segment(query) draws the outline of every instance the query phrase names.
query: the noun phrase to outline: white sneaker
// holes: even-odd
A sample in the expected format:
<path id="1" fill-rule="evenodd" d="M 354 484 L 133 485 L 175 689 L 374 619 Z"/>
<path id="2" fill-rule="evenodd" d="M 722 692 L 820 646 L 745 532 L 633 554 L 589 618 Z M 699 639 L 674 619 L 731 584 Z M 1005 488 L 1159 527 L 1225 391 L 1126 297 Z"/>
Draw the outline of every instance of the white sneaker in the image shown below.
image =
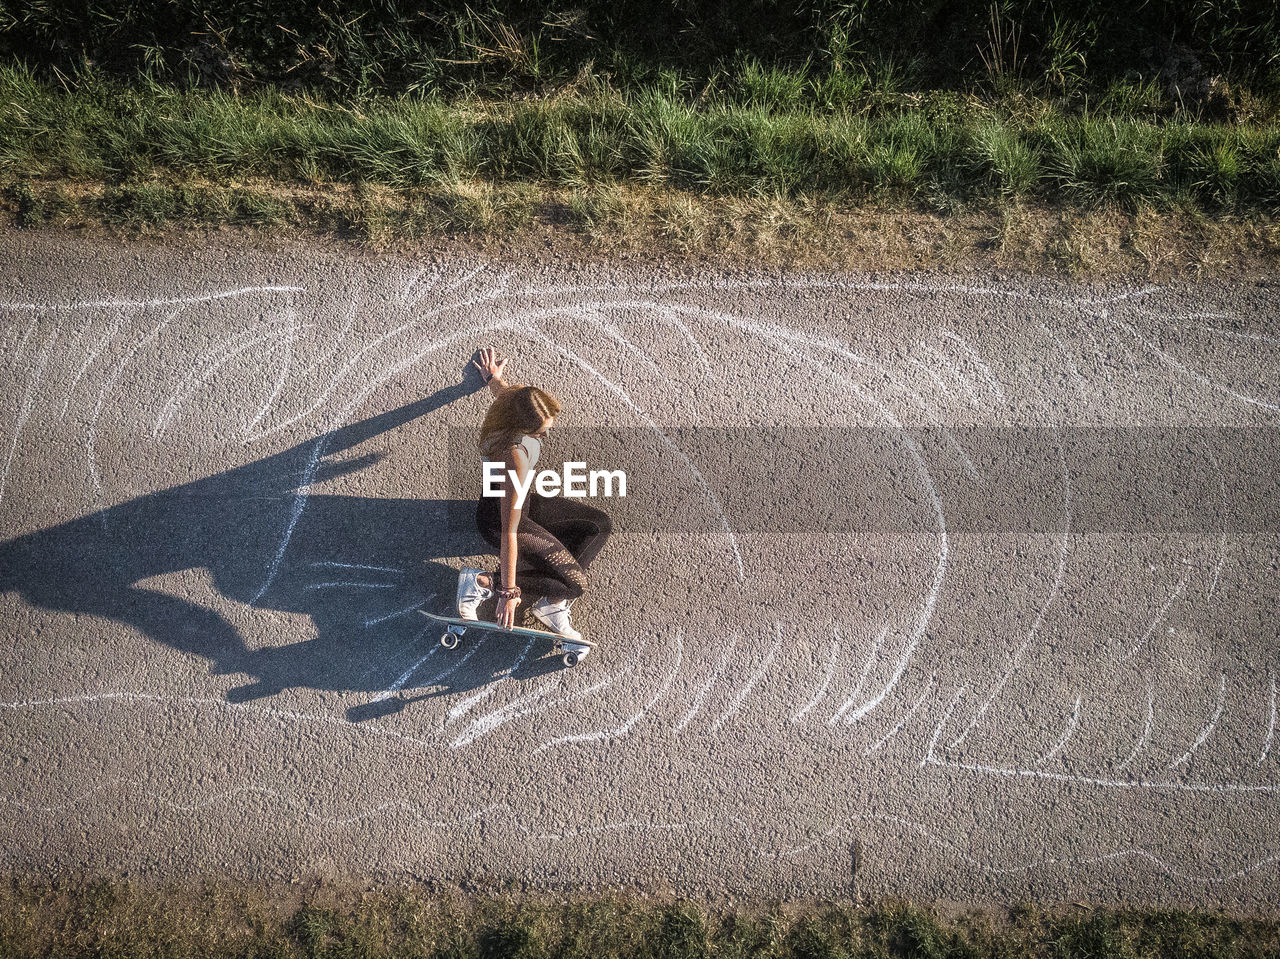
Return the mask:
<path id="1" fill-rule="evenodd" d="M 469 568 L 464 568 L 460 571 L 456 597 L 456 601 L 459 617 L 468 620 L 478 620 L 478 610 L 480 605 L 493 594 L 491 589 L 481 586 L 477 578 L 485 572 L 481 569 Z"/>
<path id="2" fill-rule="evenodd" d="M 564 600 L 557 602 L 550 602 L 546 597 L 542 597 L 530 607 L 529 612 L 541 622 L 557 634 L 571 640 L 583 640 L 583 634 L 572 626 L 570 615 L 570 608 L 574 600 Z M 583 647 L 579 652 L 580 657 L 585 655 L 585 650 L 590 647 Z"/>

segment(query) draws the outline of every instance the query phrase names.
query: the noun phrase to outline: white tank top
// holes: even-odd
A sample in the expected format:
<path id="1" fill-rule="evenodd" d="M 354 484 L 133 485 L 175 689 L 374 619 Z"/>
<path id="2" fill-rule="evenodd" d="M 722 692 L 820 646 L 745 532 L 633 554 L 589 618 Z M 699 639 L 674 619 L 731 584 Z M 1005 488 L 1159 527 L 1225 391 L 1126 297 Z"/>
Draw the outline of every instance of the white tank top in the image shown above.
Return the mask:
<path id="1" fill-rule="evenodd" d="M 541 440 L 529 435 L 523 435 L 516 445 L 522 447 L 527 457 L 527 464 L 525 472 L 520 478 L 523 484 L 536 465 L 540 456 Z M 483 457 L 483 462 L 495 462 L 490 457 Z"/>

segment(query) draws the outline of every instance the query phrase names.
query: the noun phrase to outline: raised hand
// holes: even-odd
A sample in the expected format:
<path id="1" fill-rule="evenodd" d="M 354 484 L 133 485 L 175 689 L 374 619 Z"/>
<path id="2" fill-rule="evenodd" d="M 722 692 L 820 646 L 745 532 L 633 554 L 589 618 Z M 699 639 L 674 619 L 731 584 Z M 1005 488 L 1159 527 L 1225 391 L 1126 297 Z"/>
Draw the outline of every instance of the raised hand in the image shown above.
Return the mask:
<path id="1" fill-rule="evenodd" d="M 508 360 L 498 358 L 496 350 L 490 347 L 480 349 L 478 358 L 472 360 L 472 364 L 478 369 L 488 383 L 495 379 L 500 380 Z"/>

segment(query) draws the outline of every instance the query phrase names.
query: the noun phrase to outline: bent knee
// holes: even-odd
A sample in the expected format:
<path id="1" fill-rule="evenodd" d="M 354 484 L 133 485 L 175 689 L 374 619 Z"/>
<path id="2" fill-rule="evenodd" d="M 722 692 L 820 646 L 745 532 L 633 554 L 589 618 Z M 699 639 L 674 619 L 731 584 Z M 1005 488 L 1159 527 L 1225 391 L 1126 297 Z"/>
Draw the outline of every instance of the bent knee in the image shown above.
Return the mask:
<path id="1" fill-rule="evenodd" d="M 597 507 L 589 506 L 590 512 L 587 517 L 595 524 L 598 535 L 609 535 L 613 529 L 613 524 L 611 519 L 607 513 Z"/>
<path id="2" fill-rule="evenodd" d="M 569 598 L 579 598 L 585 593 L 589 586 L 589 581 L 586 572 L 580 566 L 563 577 L 565 588 L 570 594 Z"/>

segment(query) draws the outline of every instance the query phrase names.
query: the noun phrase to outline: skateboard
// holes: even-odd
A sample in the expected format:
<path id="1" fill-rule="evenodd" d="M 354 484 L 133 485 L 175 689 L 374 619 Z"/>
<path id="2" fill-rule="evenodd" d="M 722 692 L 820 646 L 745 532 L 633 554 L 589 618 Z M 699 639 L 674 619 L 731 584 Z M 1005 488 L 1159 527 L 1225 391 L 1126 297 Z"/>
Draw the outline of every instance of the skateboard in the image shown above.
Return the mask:
<path id="1" fill-rule="evenodd" d="M 580 656 L 577 651 L 563 651 L 564 642 L 593 648 L 595 644 L 587 640 L 573 640 L 550 631 L 520 627 L 503 628 L 495 623 L 482 620 L 469 620 L 454 616 L 443 616 L 419 609 L 419 612 L 430 619 L 445 625 L 446 629 L 440 638 L 441 645 L 448 649 L 456 648 L 459 642 L 468 630 L 480 632 L 493 632 L 528 637 L 548 639 L 552 641 L 557 652 L 563 652 L 562 660 L 565 666 L 572 667 L 579 663 Z"/>

